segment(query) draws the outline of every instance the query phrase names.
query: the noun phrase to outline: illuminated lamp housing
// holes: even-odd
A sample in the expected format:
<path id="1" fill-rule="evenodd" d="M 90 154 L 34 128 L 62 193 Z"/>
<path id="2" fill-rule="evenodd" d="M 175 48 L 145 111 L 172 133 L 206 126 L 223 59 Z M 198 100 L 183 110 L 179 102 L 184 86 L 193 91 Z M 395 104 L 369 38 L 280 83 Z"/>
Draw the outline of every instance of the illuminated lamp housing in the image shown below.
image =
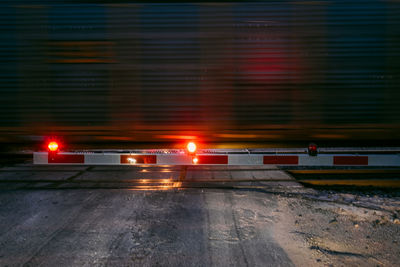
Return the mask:
<path id="1" fill-rule="evenodd" d="M 190 142 L 186 145 L 188 146 L 186 147 L 189 154 L 195 154 L 195 153 L 197 149 L 197 147 L 195 143 L 194 142 Z"/>
<path id="2" fill-rule="evenodd" d="M 50 152 L 57 152 L 59 149 L 59 144 L 56 142 L 54 141 L 52 141 L 48 143 L 47 147 Z"/>
<path id="3" fill-rule="evenodd" d="M 307 150 L 309 155 L 312 156 L 317 156 L 318 152 L 318 148 L 316 144 L 314 143 L 310 143 Z"/>

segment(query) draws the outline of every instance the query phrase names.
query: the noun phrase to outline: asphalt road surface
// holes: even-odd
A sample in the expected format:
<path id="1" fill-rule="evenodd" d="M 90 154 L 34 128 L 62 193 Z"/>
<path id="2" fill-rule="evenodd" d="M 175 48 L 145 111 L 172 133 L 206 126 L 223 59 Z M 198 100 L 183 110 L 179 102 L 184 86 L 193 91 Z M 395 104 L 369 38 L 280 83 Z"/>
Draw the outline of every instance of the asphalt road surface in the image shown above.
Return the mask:
<path id="1" fill-rule="evenodd" d="M 0 266 L 7 266 L 250 266 L 331 266 L 341 265 L 360 266 L 395 266 L 399 259 L 400 223 L 397 219 L 400 211 L 400 197 L 396 195 L 363 196 L 357 193 L 344 193 L 320 191 L 302 187 L 286 172 L 273 168 L 259 168 L 239 167 L 235 168 L 209 167 L 182 169 L 178 167 L 118 167 L 34 166 L 23 164 L 0 167 Z"/>

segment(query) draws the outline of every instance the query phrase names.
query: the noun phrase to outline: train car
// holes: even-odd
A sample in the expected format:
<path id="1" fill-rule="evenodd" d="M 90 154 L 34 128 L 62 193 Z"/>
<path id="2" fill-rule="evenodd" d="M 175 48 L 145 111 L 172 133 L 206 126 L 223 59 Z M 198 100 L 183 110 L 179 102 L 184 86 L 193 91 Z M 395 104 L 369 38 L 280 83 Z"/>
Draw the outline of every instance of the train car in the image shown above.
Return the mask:
<path id="1" fill-rule="evenodd" d="M 162 3 L 115 1 L 10 1 L 0 3 L 0 93 L 0 142 L 38 141 L 50 135 L 62 136 L 72 142 L 165 142 L 198 138 L 205 142 L 274 142 L 335 140 L 339 143 L 366 140 L 372 145 L 378 145 L 385 140 L 400 140 L 400 93 L 399 89 L 400 47 L 400 3 L 395 1 L 299 1 Z"/>

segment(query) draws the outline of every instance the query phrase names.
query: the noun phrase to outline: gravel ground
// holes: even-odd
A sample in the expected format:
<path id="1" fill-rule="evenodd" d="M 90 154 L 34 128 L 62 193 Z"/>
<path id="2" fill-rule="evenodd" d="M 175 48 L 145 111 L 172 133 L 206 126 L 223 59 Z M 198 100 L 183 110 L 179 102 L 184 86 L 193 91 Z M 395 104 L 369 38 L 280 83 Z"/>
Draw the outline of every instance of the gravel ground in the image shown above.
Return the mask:
<path id="1" fill-rule="evenodd" d="M 279 243 L 285 250 L 296 265 L 301 266 L 307 265 L 318 266 L 397 266 L 400 258 L 400 223 L 399 219 L 400 211 L 400 196 L 391 196 L 385 193 L 368 195 L 368 191 L 359 192 L 315 191 L 313 195 L 305 194 L 298 198 L 278 197 L 279 208 L 275 211 L 278 215 L 279 221 L 276 225 L 275 232 Z"/>

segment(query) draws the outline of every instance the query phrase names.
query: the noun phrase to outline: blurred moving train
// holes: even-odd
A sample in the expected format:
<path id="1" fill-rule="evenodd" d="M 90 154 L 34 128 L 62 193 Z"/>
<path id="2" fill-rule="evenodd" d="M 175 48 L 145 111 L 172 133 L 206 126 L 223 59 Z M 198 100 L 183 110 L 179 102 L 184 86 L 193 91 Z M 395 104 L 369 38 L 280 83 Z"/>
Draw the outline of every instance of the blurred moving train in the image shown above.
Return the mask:
<path id="1" fill-rule="evenodd" d="M 73 142 L 111 142 L 115 141 L 152 142 L 182 140 L 198 138 L 206 142 L 219 142 L 256 141 L 283 142 L 297 140 L 330 140 L 347 141 L 368 140 L 377 145 L 384 140 L 400 140 L 400 1 L 291 1 L 163 3 L 116 1 L 2 1 L 0 5 L 0 142 L 37 141 L 48 135 L 62 136 Z"/>

